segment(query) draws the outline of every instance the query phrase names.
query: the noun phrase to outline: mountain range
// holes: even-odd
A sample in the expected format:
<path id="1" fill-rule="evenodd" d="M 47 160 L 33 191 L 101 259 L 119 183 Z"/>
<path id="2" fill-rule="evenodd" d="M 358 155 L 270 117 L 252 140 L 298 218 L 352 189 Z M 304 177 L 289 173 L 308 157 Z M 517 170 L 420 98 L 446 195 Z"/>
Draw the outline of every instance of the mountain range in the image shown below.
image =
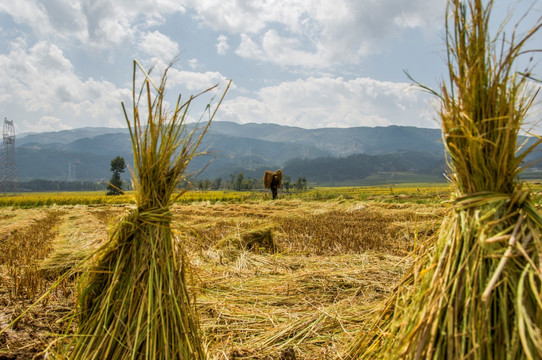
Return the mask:
<path id="1" fill-rule="evenodd" d="M 311 182 L 321 184 L 347 183 L 355 184 L 371 175 L 398 172 L 410 172 L 442 178 L 445 164 L 441 130 L 400 126 L 305 129 L 274 124 L 240 124 L 216 120 L 211 126 L 200 147 L 208 154 L 196 158 L 190 163 L 189 172 L 205 168 L 199 175 L 200 179 L 230 178 L 242 172 L 245 177 L 260 178 L 265 170 L 274 170 L 280 168 L 293 179 L 304 176 Z M 132 168 L 132 146 L 127 128 L 80 128 L 53 132 L 17 134 L 15 145 L 19 180 L 43 179 L 77 181 L 99 181 L 110 177 L 110 161 L 117 156 L 123 157 Z M 125 172 L 125 180 L 130 176 Z"/>

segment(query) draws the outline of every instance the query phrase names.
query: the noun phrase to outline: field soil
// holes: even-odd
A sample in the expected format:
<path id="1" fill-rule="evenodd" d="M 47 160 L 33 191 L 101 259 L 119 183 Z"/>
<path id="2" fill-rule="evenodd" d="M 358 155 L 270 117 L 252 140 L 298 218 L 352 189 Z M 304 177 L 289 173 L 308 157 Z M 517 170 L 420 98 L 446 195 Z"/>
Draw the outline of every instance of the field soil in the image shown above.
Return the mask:
<path id="1" fill-rule="evenodd" d="M 351 342 L 369 328 L 379 309 L 395 288 L 413 259 L 409 255 L 418 244 L 436 232 L 446 209 L 445 204 L 423 204 L 396 202 L 336 200 L 330 201 L 308 201 L 282 199 L 275 201 L 259 201 L 238 203 L 202 202 L 173 206 L 173 225 L 179 248 L 188 264 L 190 289 L 199 316 L 200 326 L 211 359 L 332 359 L 345 350 Z M 109 232 L 131 205 L 80 206 L 55 206 L 26 209 L 7 207 L 0 209 L 0 332 L 0 359 L 44 358 L 55 346 L 55 342 L 61 334 L 70 333 L 77 324 L 68 322 L 76 305 L 78 275 L 59 280 L 59 276 L 91 254 L 92 250 L 108 239 Z"/>

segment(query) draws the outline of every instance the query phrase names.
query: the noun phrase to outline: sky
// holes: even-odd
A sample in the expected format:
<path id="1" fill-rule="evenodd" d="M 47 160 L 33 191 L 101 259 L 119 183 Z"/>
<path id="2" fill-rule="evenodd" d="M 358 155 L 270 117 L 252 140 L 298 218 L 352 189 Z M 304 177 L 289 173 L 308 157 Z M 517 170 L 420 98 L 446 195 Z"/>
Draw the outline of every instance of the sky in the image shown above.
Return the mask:
<path id="1" fill-rule="evenodd" d="M 444 30 L 446 0 L 118 0 L 0 0 L 0 116 L 14 121 L 16 133 L 54 131 L 84 127 L 126 127 L 121 102 L 131 106 L 133 60 L 137 59 L 146 70 L 153 65 L 155 77 L 176 57 L 168 77 L 167 92 L 171 103 L 180 93 L 185 98 L 219 83 L 219 87 L 191 107 L 190 118 L 199 119 L 208 101 L 215 103 L 231 78 L 232 84 L 215 119 L 247 123 L 269 123 L 306 128 L 403 125 L 430 128 L 438 127 L 434 97 L 414 86 L 407 73 L 418 82 L 436 89 L 446 76 Z M 525 23 L 532 23 L 542 15 L 542 0 L 497 0 L 493 12 L 497 25 L 511 12 L 521 15 L 528 13 Z M 542 48 L 542 38 L 538 35 L 528 46 Z"/>

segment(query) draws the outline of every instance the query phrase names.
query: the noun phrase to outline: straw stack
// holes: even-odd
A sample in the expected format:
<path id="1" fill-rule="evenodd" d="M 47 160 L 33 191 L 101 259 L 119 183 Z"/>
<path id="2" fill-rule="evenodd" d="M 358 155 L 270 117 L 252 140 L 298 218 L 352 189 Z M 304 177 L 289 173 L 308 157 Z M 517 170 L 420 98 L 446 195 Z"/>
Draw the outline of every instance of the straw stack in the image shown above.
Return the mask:
<path id="1" fill-rule="evenodd" d="M 132 177 L 138 207 L 126 215 L 111 234 L 109 242 L 98 251 L 93 265 L 84 280 L 80 296 L 79 326 L 68 347 L 68 358 L 79 359 L 206 359 L 204 345 L 200 339 L 197 319 L 187 289 L 185 277 L 185 259 L 179 253 L 170 226 L 172 215 L 169 208 L 176 195 L 176 188 L 185 175 L 185 171 L 191 159 L 198 155 L 196 151 L 227 90 L 213 112 L 208 104 L 209 120 L 196 135 L 194 131 L 188 132 L 185 126 L 186 114 L 194 96 L 182 104 L 180 95 L 173 111 L 167 111 L 164 107 L 164 97 L 167 69 L 164 73 L 159 86 L 155 86 L 148 73 L 134 60 L 133 107 L 133 122 L 129 119 L 123 103 L 123 108 L 130 131 L 134 155 L 134 170 Z M 143 86 L 136 92 L 136 76 L 138 67 L 144 75 Z M 147 117 L 147 125 L 141 125 L 141 117 Z M 145 105 L 140 108 L 140 101 Z"/>
<path id="2" fill-rule="evenodd" d="M 540 237 L 542 219 L 530 199 L 529 189 L 518 179 L 526 155 L 540 142 L 518 152 L 519 134 L 528 110 L 537 94 L 529 82 L 529 69 L 522 73 L 516 71 L 514 66 L 526 43 L 542 26 L 541 21 L 521 36 L 514 31 L 508 38 L 502 32 L 491 38 L 488 29 L 493 0 L 484 5 L 481 0 L 470 0 L 465 4 L 457 0 L 452 0 L 448 9 L 447 38 L 449 85 L 444 84 L 439 95 L 444 141 L 449 156 L 450 178 L 455 189 L 453 197 L 454 206 L 444 221 L 437 238 L 420 250 L 423 254 L 387 305 L 373 332 L 364 336 L 350 348 L 348 358 L 436 359 L 542 359 L 542 243 Z"/>
<path id="3" fill-rule="evenodd" d="M 279 182 L 278 187 L 280 188 L 282 184 L 283 172 L 279 169 L 274 172 L 269 171 L 265 171 L 263 179 L 264 185 L 268 190 L 271 186 L 271 184 L 273 177 L 273 176 L 277 176 L 277 178 Z"/>

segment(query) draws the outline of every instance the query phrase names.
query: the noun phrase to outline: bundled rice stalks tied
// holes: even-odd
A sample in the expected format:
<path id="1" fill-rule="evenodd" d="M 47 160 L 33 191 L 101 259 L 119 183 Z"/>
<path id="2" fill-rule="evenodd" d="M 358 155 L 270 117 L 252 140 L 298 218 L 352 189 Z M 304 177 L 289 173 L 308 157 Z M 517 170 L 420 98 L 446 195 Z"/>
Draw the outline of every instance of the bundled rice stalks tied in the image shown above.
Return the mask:
<path id="1" fill-rule="evenodd" d="M 444 141 L 449 156 L 450 176 L 454 189 L 455 205 L 443 223 L 435 243 L 427 244 L 422 255 L 389 302 L 372 333 L 367 334 L 351 347 L 348 358 L 434 359 L 542 359 L 542 245 L 540 234 L 542 219 L 530 200 L 530 193 L 518 179 L 525 157 L 539 142 L 520 152 L 518 135 L 527 113 L 537 94 L 529 83 L 529 72 L 520 74 L 513 68 L 517 58 L 526 52 L 521 49 L 542 26 L 541 21 L 519 38 L 515 32 L 507 40 L 502 32 L 492 39 L 488 31 L 492 0 L 484 6 L 481 0 L 452 0 L 448 11 L 454 25 L 447 23 L 447 43 L 450 83 L 442 85 L 440 116 L 442 120 Z"/>
<path id="2" fill-rule="evenodd" d="M 271 188 L 271 183 L 273 179 L 274 176 L 276 176 L 278 181 L 278 183 L 277 187 L 280 188 L 282 184 L 282 180 L 283 176 L 282 170 L 279 169 L 274 172 L 270 171 L 265 171 L 263 179 L 264 185 L 267 189 Z"/>
<path id="3" fill-rule="evenodd" d="M 169 209 L 175 197 L 177 186 L 184 177 L 187 166 L 192 158 L 198 155 L 197 149 L 228 89 L 227 87 L 213 112 L 208 104 L 209 119 L 203 129 L 188 131 L 184 123 L 193 97 L 182 103 L 180 95 L 173 111 L 164 110 L 164 97 L 167 69 L 164 73 L 159 86 L 155 86 L 148 73 L 134 60 L 133 87 L 133 121 L 131 122 L 123 105 L 132 141 L 134 156 L 134 170 L 132 177 L 138 207 L 125 215 L 111 235 L 109 241 L 96 253 L 95 262 L 84 279 L 80 297 L 79 322 L 77 331 L 66 348 L 68 359 L 203 359 L 207 357 L 199 334 L 197 318 L 193 310 L 185 282 L 185 258 L 179 258 L 170 224 L 172 216 Z M 143 85 L 138 93 L 136 89 L 136 77 L 138 68 L 144 73 Z M 147 117 L 147 125 L 141 125 L 141 116 Z M 145 105 L 140 109 L 140 101 Z"/>

